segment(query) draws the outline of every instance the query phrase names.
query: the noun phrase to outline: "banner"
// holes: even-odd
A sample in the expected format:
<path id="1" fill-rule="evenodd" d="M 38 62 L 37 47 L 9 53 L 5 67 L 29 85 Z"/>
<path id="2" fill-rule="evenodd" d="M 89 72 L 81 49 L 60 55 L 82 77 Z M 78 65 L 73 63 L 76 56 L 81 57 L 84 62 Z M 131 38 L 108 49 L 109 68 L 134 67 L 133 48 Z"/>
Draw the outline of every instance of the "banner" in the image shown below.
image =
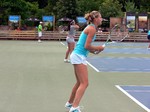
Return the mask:
<path id="1" fill-rule="evenodd" d="M 126 21 L 127 27 L 129 30 L 129 32 L 133 32 L 134 31 L 136 26 L 135 27 L 136 19 L 136 14 L 135 13 L 127 12 L 126 17 Z"/>
<path id="2" fill-rule="evenodd" d="M 139 31 L 144 32 L 146 32 L 148 28 L 148 14 L 146 13 L 139 13 L 138 16 L 138 27 Z"/>
<path id="3" fill-rule="evenodd" d="M 45 32 L 46 31 L 50 31 L 54 30 L 55 22 L 54 16 L 43 16 L 42 19 Z"/>
<path id="4" fill-rule="evenodd" d="M 43 16 L 42 19 L 44 22 L 53 22 L 54 21 L 54 17 L 52 16 Z"/>
<path id="5" fill-rule="evenodd" d="M 20 21 L 20 16 L 16 15 L 10 15 L 9 17 L 9 21 L 12 22 L 16 23 Z"/>
<path id="6" fill-rule="evenodd" d="M 76 18 L 78 23 L 87 23 L 87 20 L 83 17 L 78 17 Z"/>

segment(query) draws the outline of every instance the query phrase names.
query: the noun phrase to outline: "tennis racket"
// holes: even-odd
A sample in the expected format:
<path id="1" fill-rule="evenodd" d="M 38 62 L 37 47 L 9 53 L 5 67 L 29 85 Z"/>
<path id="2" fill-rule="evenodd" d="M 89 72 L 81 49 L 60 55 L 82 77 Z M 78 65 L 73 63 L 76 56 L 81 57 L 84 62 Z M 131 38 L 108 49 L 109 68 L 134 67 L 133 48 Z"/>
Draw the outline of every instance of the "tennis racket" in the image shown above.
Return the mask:
<path id="1" fill-rule="evenodd" d="M 115 43 L 122 42 L 129 36 L 128 30 L 125 25 L 121 25 L 117 24 L 110 30 L 108 37 L 106 41 L 103 45 L 104 46 L 105 46 L 109 44 Z"/>
<path id="2" fill-rule="evenodd" d="M 128 34 L 128 30 L 125 25 L 122 25 L 116 24 L 110 31 L 108 36 L 105 42 L 102 46 L 104 47 L 109 44 L 115 44 L 113 43 L 123 42 L 129 35 Z M 97 54 L 101 51 L 95 51 L 94 54 Z"/>

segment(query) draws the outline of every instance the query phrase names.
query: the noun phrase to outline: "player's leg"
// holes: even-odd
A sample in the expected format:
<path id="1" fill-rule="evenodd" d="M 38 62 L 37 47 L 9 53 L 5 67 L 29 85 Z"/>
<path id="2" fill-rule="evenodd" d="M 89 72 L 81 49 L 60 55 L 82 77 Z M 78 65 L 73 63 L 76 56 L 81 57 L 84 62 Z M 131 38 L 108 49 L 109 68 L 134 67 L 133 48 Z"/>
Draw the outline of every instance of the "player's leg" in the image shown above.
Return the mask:
<path id="1" fill-rule="evenodd" d="M 73 107 L 78 107 L 81 99 L 84 94 L 85 91 L 88 85 L 88 74 L 87 65 L 83 64 L 77 64 L 75 65 L 74 66 L 74 67 L 77 79 L 79 80 L 79 84 L 80 84 L 76 92 L 75 97 L 73 103 Z"/>
<path id="2" fill-rule="evenodd" d="M 70 43 L 70 50 L 69 48 L 70 55 L 74 49 L 75 45 L 75 42 L 74 41 Z"/>
<path id="3" fill-rule="evenodd" d="M 38 32 L 38 42 L 41 42 L 42 32 Z"/>
<path id="4" fill-rule="evenodd" d="M 79 81 L 79 85 L 77 89 L 75 91 L 74 95 L 72 97 L 73 102 L 72 107 L 71 107 L 69 112 L 81 112 L 80 109 L 79 104 L 83 95 L 84 95 L 84 93 L 88 85 L 88 75 L 87 66 L 83 64 L 77 64 L 75 65 L 74 66 L 75 73 L 76 75 L 77 81 Z"/>
<path id="5" fill-rule="evenodd" d="M 66 108 L 69 109 L 72 107 L 72 104 L 74 100 L 76 93 L 77 90 L 80 84 L 79 80 L 77 76 L 76 71 L 73 72 L 75 72 L 76 82 L 76 83 L 73 88 L 69 99 L 67 103 L 65 105 Z"/>
<path id="6" fill-rule="evenodd" d="M 65 57 L 64 62 L 70 62 L 68 58 L 69 57 L 69 53 L 70 55 L 74 49 L 75 45 L 75 43 L 74 39 L 70 38 L 68 38 L 67 41 L 68 48 L 67 49 Z"/>
<path id="7" fill-rule="evenodd" d="M 67 45 L 67 50 L 65 54 L 65 57 L 64 62 L 67 62 L 68 61 L 68 57 L 70 52 L 70 43 L 68 41 L 67 43 L 68 47 Z"/>

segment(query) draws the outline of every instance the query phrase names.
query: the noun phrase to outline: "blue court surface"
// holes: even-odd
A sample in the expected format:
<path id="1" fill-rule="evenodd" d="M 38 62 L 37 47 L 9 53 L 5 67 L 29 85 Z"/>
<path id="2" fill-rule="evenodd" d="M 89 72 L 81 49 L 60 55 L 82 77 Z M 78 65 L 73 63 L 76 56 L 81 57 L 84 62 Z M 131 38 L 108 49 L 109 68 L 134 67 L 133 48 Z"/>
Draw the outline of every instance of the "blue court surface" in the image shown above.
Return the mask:
<path id="1" fill-rule="evenodd" d="M 150 50 L 149 50 L 142 48 L 129 48 L 131 49 L 127 48 L 119 48 L 107 49 L 107 47 L 104 51 L 104 53 L 116 53 L 129 54 L 133 54 L 131 53 L 138 54 L 149 54 L 150 56 Z"/>
<path id="2" fill-rule="evenodd" d="M 144 58 L 128 57 L 89 57 L 88 60 L 88 64 L 98 72 L 150 72 L 150 65 L 149 67 L 150 62 L 150 58 Z"/>
<path id="3" fill-rule="evenodd" d="M 134 86 L 136 85 L 132 86 L 122 86 L 116 85 L 116 87 L 120 90 L 135 102 L 144 109 L 148 112 L 150 112 L 150 86 L 147 85 L 143 86 Z"/>
<path id="4" fill-rule="evenodd" d="M 94 55 L 90 56 L 87 58 L 88 64 L 98 72 L 150 72 L 150 66 L 149 68 L 150 58 L 150 50 L 147 49 L 148 43 L 118 43 L 116 44 L 112 44 L 106 47 L 103 52 L 98 55 Z"/>
<path id="5" fill-rule="evenodd" d="M 147 47 L 149 43 L 118 43 L 114 44 L 111 44 L 107 46 L 106 47 L 104 51 L 102 52 L 108 54 L 109 53 L 110 54 L 114 53 L 115 54 L 120 54 L 118 53 L 125 54 L 149 54 L 150 56 L 150 50 L 147 49 Z M 98 42 L 94 42 L 95 45 L 104 44 L 99 42 Z"/>

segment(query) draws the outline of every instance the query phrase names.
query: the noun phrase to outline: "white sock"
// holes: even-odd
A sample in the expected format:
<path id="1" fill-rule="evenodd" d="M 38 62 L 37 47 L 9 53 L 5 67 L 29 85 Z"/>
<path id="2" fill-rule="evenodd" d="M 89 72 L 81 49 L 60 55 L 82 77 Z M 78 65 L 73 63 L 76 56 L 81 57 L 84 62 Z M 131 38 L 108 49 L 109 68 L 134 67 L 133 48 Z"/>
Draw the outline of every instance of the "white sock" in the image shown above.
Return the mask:
<path id="1" fill-rule="evenodd" d="M 66 105 L 73 105 L 71 103 L 67 102 Z"/>

